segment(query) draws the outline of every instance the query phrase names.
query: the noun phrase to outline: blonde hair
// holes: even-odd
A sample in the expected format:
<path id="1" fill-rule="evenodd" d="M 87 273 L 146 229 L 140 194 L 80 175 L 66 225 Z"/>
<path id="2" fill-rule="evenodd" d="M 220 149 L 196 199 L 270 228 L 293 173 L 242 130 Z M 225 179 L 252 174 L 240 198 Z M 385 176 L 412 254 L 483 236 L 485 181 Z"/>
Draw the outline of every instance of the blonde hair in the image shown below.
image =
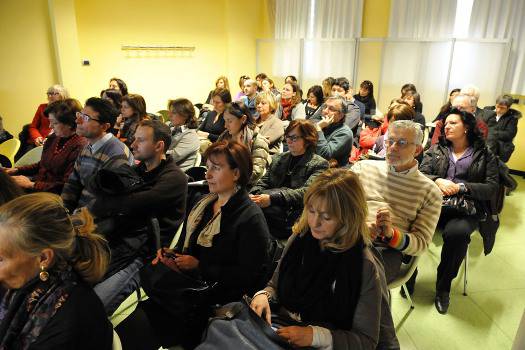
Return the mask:
<path id="1" fill-rule="evenodd" d="M 320 244 L 322 248 L 338 252 L 346 251 L 352 247 L 360 240 L 366 245 L 372 244 L 366 222 L 368 212 L 365 193 L 357 175 L 349 170 L 332 168 L 327 170 L 318 176 L 309 187 L 304 196 L 304 209 L 299 219 L 292 228 L 293 234 L 304 234 L 310 230 L 308 223 L 308 206 L 315 202 L 324 202 L 327 214 L 331 217 L 336 218 L 339 222 L 338 228 L 333 236 L 329 238 L 321 240 Z"/>
<path id="2" fill-rule="evenodd" d="M 268 91 L 269 92 L 262 92 L 256 95 L 256 104 L 260 103 L 262 101 L 266 101 L 268 104 L 270 108 L 270 113 L 274 114 L 277 108 L 277 102 L 274 95 L 272 93 Z"/>
<path id="3" fill-rule="evenodd" d="M 220 76 L 216 79 L 215 86 L 217 89 L 217 85 L 220 80 L 223 80 L 224 84 L 224 85 L 223 89 L 230 90 L 228 78 L 225 76 Z"/>
<path id="4" fill-rule="evenodd" d="M 54 92 L 58 92 L 58 93 L 60 96 L 60 100 L 64 100 L 70 98 L 70 96 L 66 88 L 61 85 L 56 84 L 48 88 L 47 92 L 49 93 Z"/>
<path id="5" fill-rule="evenodd" d="M 109 262 L 109 248 L 105 239 L 100 235 L 94 233 L 95 226 L 92 217 L 86 208 L 82 208 L 78 214 L 70 216 L 67 212 L 60 197 L 54 194 L 42 192 L 24 195 L 14 199 L 0 207 L 0 226 L 7 234 L 7 239 L 9 243 L 9 249 L 13 251 L 20 250 L 30 255 L 38 256 L 45 248 L 53 250 L 55 256 L 52 267 L 62 268 L 68 262 L 86 283 L 94 284 L 101 280 L 106 272 Z"/>

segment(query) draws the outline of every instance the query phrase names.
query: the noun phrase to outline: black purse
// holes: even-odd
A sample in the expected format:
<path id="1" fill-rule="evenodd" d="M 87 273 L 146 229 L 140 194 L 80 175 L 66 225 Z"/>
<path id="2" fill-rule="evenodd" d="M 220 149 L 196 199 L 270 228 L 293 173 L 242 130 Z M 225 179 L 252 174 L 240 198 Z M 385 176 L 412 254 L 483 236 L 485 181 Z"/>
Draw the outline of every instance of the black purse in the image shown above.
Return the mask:
<path id="1" fill-rule="evenodd" d="M 190 320 L 192 317 L 200 314 L 211 307 L 210 294 L 217 284 L 204 281 L 179 271 L 175 271 L 163 263 L 147 264 L 140 272 L 141 284 L 149 299 L 153 301 L 171 315 L 180 319 Z"/>
<path id="2" fill-rule="evenodd" d="M 442 211 L 455 212 L 462 215 L 476 215 L 476 209 L 475 205 L 474 200 L 468 198 L 462 194 L 455 194 L 457 195 L 443 197 L 442 207 Z"/>

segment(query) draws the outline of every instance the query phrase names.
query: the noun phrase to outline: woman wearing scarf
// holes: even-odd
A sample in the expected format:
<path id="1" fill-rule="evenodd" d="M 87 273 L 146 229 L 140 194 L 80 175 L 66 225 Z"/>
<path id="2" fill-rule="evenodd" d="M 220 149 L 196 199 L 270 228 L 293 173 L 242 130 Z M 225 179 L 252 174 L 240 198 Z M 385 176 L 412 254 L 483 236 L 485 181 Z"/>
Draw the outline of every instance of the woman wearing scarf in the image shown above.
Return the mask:
<path id="1" fill-rule="evenodd" d="M 237 142 L 220 141 L 211 145 L 204 155 L 208 170 L 206 174 L 210 194 L 202 198 L 192 209 L 185 224 L 185 232 L 179 240 L 176 251 L 183 253 L 175 254 L 171 262 L 183 273 L 198 277 L 210 283 L 217 282 L 205 313 L 195 316 L 201 319 L 194 322 L 172 315 L 161 305 L 149 300 L 142 302 L 132 314 L 118 326 L 116 330 L 122 340 L 123 348 L 127 350 L 139 350 L 158 349 L 161 344 L 166 348 L 178 343 L 188 349 L 196 346 L 211 314 L 211 305 L 222 304 L 239 300 L 245 294 L 252 293 L 264 286 L 269 261 L 268 256 L 269 233 L 262 211 L 250 200 L 246 188 L 252 172 L 252 164 L 247 147 Z M 161 254 L 168 255 L 174 252 L 164 249 Z"/>
<path id="2" fill-rule="evenodd" d="M 343 169 L 329 169 L 317 177 L 305 194 L 303 214 L 293 228 L 294 233 L 288 241 L 281 260 L 271 280 L 265 289 L 255 294 L 251 306 L 256 313 L 271 323 L 270 301 L 277 301 L 280 306 L 278 313 L 300 322 L 306 326 L 290 326 L 277 329 L 277 334 L 287 341 L 294 347 L 310 347 L 322 349 L 399 349 L 388 302 L 388 293 L 383 268 L 370 247 L 370 238 L 366 224 L 367 208 L 364 191 L 356 175 Z"/>
<path id="3" fill-rule="evenodd" d="M 278 110 L 276 114 L 284 123 L 284 127 L 286 128 L 291 120 L 300 119 L 305 119 L 305 107 L 301 100 L 301 94 L 300 87 L 295 83 L 291 82 L 285 84 L 282 89 L 281 96 L 281 102 Z"/>
<path id="4" fill-rule="evenodd" d="M 220 135 L 219 140 L 230 140 L 239 142 L 245 145 L 250 152 L 253 163 L 253 169 L 248 186 L 250 187 L 256 184 L 258 180 L 262 177 L 267 167 L 271 162 L 268 141 L 263 135 L 259 133 L 259 129 L 255 124 L 251 115 L 247 107 L 241 102 L 233 102 L 227 106 L 224 115 L 225 126 L 226 130 Z"/>
<path id="5" fill-rule="evenodd" d="M 106 271 L 109 259 L 109 250 L 104 239 L 93 232 L 93 219 L 85 208 L 73 217 L 68 214 L 59 196 L 48 193 L 35 193 L 18 197 L 0 207 L 0 282 L 7 291 L 0 304 L 0 349 L 72 349 L 111 349 L 113 338 L 112 327 L 106 316 L 102 303 L 93 291 L 91 285 L 101 280 Z"/>

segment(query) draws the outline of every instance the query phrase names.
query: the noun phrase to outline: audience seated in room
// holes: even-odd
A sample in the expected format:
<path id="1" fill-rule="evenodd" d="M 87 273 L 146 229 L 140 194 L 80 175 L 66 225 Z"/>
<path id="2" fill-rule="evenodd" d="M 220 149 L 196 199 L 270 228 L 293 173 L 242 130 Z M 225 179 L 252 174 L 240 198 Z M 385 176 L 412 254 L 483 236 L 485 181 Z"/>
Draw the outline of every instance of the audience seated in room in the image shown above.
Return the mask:
<path id="1" fill-rule="evenodd" d="M 485 204 L 496 193 L 499 182 L 498 158 L 488 150 L 477 126 L 477 120 L 471 113 L 457 109 L 452 109 L 446 118 L 442 132 L 445 136 L 439 143 L 431 147 L 425 154 L 420 169 L 426 176 L 437 184 L 444 197 L 467 195 L 469 199 L 475 206 L 475 213 L 464 213 L 451 208 L 444 207 L 440 216 L 438 226 L 443 237 L 443 245 L 441 251 L 441 260 L 437 269 L 435 304 L 438 313 L 446 314 L 451 300 L 449 295 L 452 281 L 457 275 L 462 262 L 466 255 L 471 234 L 479 226 L 479 221 L 487 215 L 493 215 Z"/>
<path id="2" fill-rule="evenodd" d="M 106 240 L 94 232 L 93 220 L 87 210 L 83 209 L 77 214 L 70 216 L 57 195 L 48 193 L 35 193 L 18 197 L 0 207 L 0 258 L 2 262 L 0 270 L 0 283 L 7 288 L 7 293 L 0 305 L 0 347 L 7 349 L 95 349 L 111 350 L 113 340 L 113 331 L 99 299 L 90 286 L 99 281 L 105 273 L 109 258 L 109 253 Z"/>
<path id="3" fill-rule="evenodd" d="M 164 249 L 157 254 L 163 259 L 169 259 L 182 273 L 202 279 L 211 283 L 218 282 L 205 305 L 198 305 L 200 312 L 193 315 L 191 323 L 188 318 L 170 314 L 162 305 L 151 299 L 141 302 L 133 313 L 116 328 L 125 349 L 158 349 L 160 345 L 167 347 L 180 343 L 186 348 L 194 348 L 199 341 L 208 319 L 212 314 L 212 305 L 237 301 L 245 294 L 252 294 L 264 286 L 267 272 L 269 240 L 269 232 L 261 209 L 250 200 L 246 189 L 252 173 L 252 163 L 249 150 L 243 144 L 236 142 L 219 141 L 208 148 L 205 155 L 208 170 L 206 174 L 210 193 L 195 205 L 186 220 L 183 232 L 175 251 Z"/>
<path id="4" fill-rule="evenodd" d="M 258 180 L 262 177 L 267 167 L 271 161 L 267 139 L 261 134 L 259 129 L 255 124 L 251 115 L 247 107 L 241 102 L 234 102 L 228 105 L 224 113 L 224 117 L 226 130 L 220 135 L 219 140 L 230 140 L 239 142 L 245 145 L 250 152 L 253 164 L 253 169 L 248 188 L 256 184 Z"/>
<path id="5" fill-rule="evenodd" d="M 256 124 L 259 129 L 259 134 L 265 137 L 268 142 L 269 151 L 271 155 L 279 153 L 282 145 L 284 131 L 283 122 L 275 116 L 275 114 L 277 107 L 277 102 L 275 96 L 270 92 L 260 92 L 256 98 L 258 118 L 257 117 Z"/>
<path id="6" fill-rule="evenodd" d="M 290 122 L 285 134 L 286 141 L 288 146 L 288 151 L 273 156 L 270 168 L 250 191 L 250 197 L 258 206 L 262 208 L 272 236 L 281 239 L 287 239 L 291 234 L 292 226 L 298 218 L 303 209 L 303 197 L 307 188 L 320 173 L 328 168 L 328 162 L 315 153 L 318 136 L 313 124 L 305 120 L 298 119 Z"/>
<path id="7" fill-rule="evenodd" d="M 368 221 L 371 235 L 384 260 L 386 278 L 388 283 L 394 280 L 398 275 L 402 260 L 404 255 L 416 256 L 425 253 L 432 240 L 441 209 L 442 201 L 442 196 L 437 186 L 418 170 L 418 163 L 415 159 L 422 150 L 423 133 L 417 123 L 407 120 L 399 120 L 389 124 L 388 135 L 385 139 L 386 153 L 386 161 L 368 160 L 359 161 L 352 166 L 351 171 L 358 174 L 365 191 L 368 208 Z"/>
<path id="8" fill-rule="evenodd" d="M 80 102 L 74 99 L 67 99 L 50 103 L 44 112 L 49 120 L 53 132 L 47 139 L 43 147 L 42 154 L 40 161 L 36 163 L 24 166 L 8 169 L 7 173 L 13 176 L 13 180 L 21 187 L 28 191 L 43 191 L 55 193 L 60 195 L 64 185 L 72 171 L 76 160 L 81 151 L 87 143 L 86 139 L 76 133 L 76 122 L 77 114 L 82 108 Z"/>
<path id="9" fill-rule="evenodd" d="M 255 294 L 251 304 L 252 309 L 271 325 L 272 312 L 300 322 L 297 326 L 288 326 L 276 329 L 277 334 L 295 348 L 310 347 L 317 349 L 399 349 L 388 301 L 388 291 L 381 262 L 374 254 L 366 224 L 367 212 L 364 190 L 356 175 L 343 169 L 330 169 L 319 175 L 307 190 L 304 199 L 305 207 L 299 220 L 293 227 L 293 234 L 288 241 L 278 266 L 268 286 Z M 271 310 L 269 301 L 278 303 L 279 307 Z"/>
<path id="10" fill-rule="evenodd" d="M 175 163 L 184 171 L 185 171 L 196 165 L 197 156 L 200 148 L 200 141 L 196 131 L 198 126 L 194 106 L 188 99 L 183 98 L 179 98 L 174 100 L 169 101 L 168 107 L 171 132 L 171 144 L 167 152 L 172 158 Z"/>
<path id="11" fill-rule="evenodd" d="M 111 248 L 111 262 L 105 280 L 95 286 L 95 291 L 102 301 L 108 315 L 112 314 L 124 299 L 132 293 L 140 284 L 138 272 L 144 263 L 144 259 L 155 254 L 155 240 L 153 236 L 151 218 L 158 219 L 160 231 L 160 245 L 169 246 L 175 233 L 184 220 L 187 190 L 187 177 L 177 165 L 170 155 L 165 154 L 171 142 L 171 134 L 168 126 L 159 121 L 144 120 L 139 123 L 132 146 L 134 157 L 141 163 L 128 170 L 129 165 L 124 164 L 104 177 L 99 177 L 101 187 L 110 188 L 110 194 L 98 191 L 91 210 L 99 227 L 105 227 L 104 233 L 108 240 Z M 134 188 L 118 188 L 111 179 L 122 172 L 132 174 L 141 183 Z"/>

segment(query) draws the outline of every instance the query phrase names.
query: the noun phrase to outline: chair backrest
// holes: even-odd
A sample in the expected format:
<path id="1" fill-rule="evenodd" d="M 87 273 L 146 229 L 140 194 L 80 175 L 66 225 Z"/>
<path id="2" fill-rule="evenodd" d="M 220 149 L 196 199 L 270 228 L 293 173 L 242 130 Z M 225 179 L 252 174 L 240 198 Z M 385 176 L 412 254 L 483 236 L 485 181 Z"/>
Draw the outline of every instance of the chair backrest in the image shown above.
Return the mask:
<path id="1" fill-rule="evenodd" d="M 15 138 L 6 141 L 0 144 L 0 154 L 8 158 L 11 163 L 11 167 L 14 163 L 14 158 L 19 149 L 21 144 L 19 140 Z"/>
<path id="2" fill-rule="evenodd" d="M 122 345 L 119 337 L 117 333 L 113 329 L 113 339 L 112 350 L 122 350 Z"/>
<path id="3" fill-rule="evenodd" d="M 408 263 L 402 263 L 398 276 L 393 281 L 388 284 L 388 289 L 392 289 L 400 286 L 406 283 L 410 278 L 414 272 L 417 267 L 418 261 L 419 263 L 420 256 L 413 256 Z"/>
<path id="4" fill-rule="evenodd" d="M 39 146 L 30 150 L 22 156 L 19 160 L 15 162 L 14 167 L 20 167 L 22 166 L 34 164 L 40 161 L 42 155 L 43 147 L 44 146 Z"/>

